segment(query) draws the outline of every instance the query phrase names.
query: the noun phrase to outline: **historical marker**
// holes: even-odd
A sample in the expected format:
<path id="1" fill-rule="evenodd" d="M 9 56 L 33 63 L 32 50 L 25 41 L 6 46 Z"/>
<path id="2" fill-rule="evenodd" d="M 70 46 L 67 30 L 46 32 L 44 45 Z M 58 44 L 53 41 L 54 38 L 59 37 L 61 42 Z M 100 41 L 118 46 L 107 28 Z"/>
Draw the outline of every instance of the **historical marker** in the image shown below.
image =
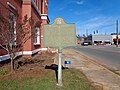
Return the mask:
<path id="1" fill-rule="evenodd" d="M 57 18 L 56 18 L 53 24 L 50 24 L 44 25 L 44 32 L 43 43 L 45 47 L 49 47 L 58 48 L 59 57 L 58 68 L 58 85 L 61 86 L 62 86 L 62 76 L 61 57 L 62 49 L 69 46 L 75 46 L 76 44 L 76 37 L 75 24 L 67 23 L 65 23 L 63 18 L 59 17 Z"/>

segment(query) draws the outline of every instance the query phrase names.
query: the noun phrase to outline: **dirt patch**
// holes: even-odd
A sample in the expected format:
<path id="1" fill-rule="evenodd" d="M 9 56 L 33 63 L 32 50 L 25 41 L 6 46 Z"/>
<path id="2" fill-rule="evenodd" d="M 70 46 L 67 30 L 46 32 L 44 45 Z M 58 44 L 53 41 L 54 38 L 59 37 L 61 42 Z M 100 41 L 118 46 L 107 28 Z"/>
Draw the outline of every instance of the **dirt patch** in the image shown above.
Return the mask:
<path id="1" fill-rule="evenodd" d="M 8 63 L 4 63 L 4 65 L 1 65 L 0 69 L 1 68 L 2 68 L 8 71 L 9 72 L 5 75 L 0 75 L 0 80 L 4 80 L 15 79 L 19 79 L 27 77 L 38 77 L 46 75 L 50 70 L 46 69 L 45 68 L 46 65 L 51 65 L 54 61 L 54 57 L 55 59 L 56 54 L 48 53 L 43 53 L 45 54 L 36 55 L 30 58 L 21 58 L 16 61 L 15 62 L 15 67 L 16 67 L 15 71 L 11 73 L 10 70 L 10 62 Z"/>

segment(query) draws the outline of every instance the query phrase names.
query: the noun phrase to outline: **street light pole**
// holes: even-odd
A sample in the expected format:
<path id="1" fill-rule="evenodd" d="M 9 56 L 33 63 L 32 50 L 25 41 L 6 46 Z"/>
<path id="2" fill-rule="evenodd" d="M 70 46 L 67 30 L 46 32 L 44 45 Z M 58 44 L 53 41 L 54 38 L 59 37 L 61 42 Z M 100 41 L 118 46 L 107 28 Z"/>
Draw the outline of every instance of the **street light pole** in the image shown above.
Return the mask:
<path id="1" fill-rule="evenodd" d="M 118 47 L 118 18 L 116 21 L 116 47 Z"/>

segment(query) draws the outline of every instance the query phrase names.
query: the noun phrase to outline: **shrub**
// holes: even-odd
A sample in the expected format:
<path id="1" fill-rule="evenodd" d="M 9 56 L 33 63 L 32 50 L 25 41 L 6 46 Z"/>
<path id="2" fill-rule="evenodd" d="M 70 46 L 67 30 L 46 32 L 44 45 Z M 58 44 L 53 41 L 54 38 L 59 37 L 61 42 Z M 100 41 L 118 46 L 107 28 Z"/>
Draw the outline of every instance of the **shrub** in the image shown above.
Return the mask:
<path id="1" fill-rule="evenodd" d="M 0 68 L 0 75 L 4 75 L 8 74 L 8 70 L 5 68 Z"/>

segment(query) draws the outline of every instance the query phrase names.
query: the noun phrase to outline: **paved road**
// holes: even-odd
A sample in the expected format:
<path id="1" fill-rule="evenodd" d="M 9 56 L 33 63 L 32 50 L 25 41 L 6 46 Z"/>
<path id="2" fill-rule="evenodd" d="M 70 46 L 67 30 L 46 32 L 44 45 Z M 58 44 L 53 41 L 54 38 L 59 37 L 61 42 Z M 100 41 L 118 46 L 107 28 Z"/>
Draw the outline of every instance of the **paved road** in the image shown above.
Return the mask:
<path id="1" fill-rule="evenodd" d="M 97 63 L 93 63 L 95 62 L 90 61 L 90 59 L 85 57 L 80 53 L 76 53 L 74 50 L 70 49 L 64 49 L 62 55 L 62 63 L 64 66 L 64 63 L 66 59 L 66 58 L 70 58 L 68 59 L 71 60 L 71 65 L 66 65 L 70 68 L 78 69 L 83 72 L 88 79 L 89 81 L 90 79 L 91 85 L 92 85 L 97 88 L 95 89 L 97 90 L 120 90 L 120 76 L 114 73 L 112 73 L 107 69 L 106 69 L 99 64 Z M 57 58 L 55 59 L 56 63 L 58 61 Z M 76 47 L 77 49 L 80 47 Z"/>
<path id="2" fill-rule="evenodd" d="M 93 58 L 100 63 L 101 63 L 114 70 L 116 70 L 120 71 L 120 48 L 116 48 L 115 46 L 78 46 L 76 47 L 72 47 L 76 50 L 79 51 L 88 56 L 91 58 Z"/>

